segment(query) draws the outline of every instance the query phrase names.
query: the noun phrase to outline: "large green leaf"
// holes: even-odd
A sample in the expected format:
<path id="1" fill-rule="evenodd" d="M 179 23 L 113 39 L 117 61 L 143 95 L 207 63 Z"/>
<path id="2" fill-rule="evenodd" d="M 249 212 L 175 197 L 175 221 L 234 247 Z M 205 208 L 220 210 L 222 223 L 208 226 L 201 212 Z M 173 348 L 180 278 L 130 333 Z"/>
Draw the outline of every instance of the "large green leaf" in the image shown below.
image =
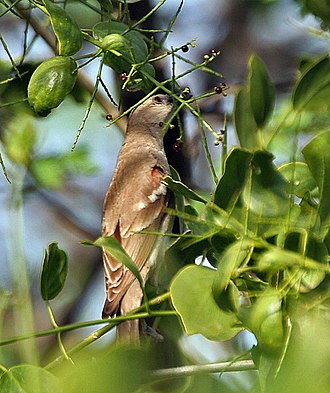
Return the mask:
<path id="1" fill-rule="evenodd" d="M 68 267 L 67 256 L 63 250 L 59 249 L 57 243 L 49 243 L 48 252 L 45 250 L 41 271 L 40 280 L 40 285 L 42 298 L 46 301 L 48 301 L 56 297 L 60 293 L 63 288 L 66 279 Z"/>
<path id="2" fill-rule="evenodd" d="M 213 200 L 216 205 L 226 210 L 230 209 L 237 200 L 244 186 L 251 161 L 253 157 L 253 153 L 239 148 L 234 148 L 229 153 L 225 161 L 225 168 L 223 176 L 220 179 L 215 191 Z"/>
<path id="3" fill-rule="evenodd" d="M 255 213 L 261 216 L 276 217 L 285 215 L 289 207 L 288 188 L 288 183 L 276 168 L 272 162 L 274 157 L 269 153 L 265 151 L 255 151 L 251 164 L 252 170 L 250 173 L 251 178 L 247 181 L 244 189 L 242 195 L 246 207 Z"/>
<path id="4" fill-rule="evenodd" d="M 282 294 L 277 289 L 271 288 L 267 288 L 266 290 L 259 294 L 255 303 L 251 306 L 241 307 L 239 314 L 239 316 L 243 323 L 253 332 L 257 339 L 260 346 L 267 350 L 274 351 L 278 350 L 283 342 L 284 332 L 282 314 Z"/>
<path id="5" fill-rule="evenodd" d="M 59 55 L 68 56 L 72 56 L 81 49 L 82 43 L 82 35 L 78 25 L 66 12 L 63 8 L 55 4 L 51 1 L 47 0 L 42 0 L 43 6 L 37 3 L 34 3 L 47 14 L 49 15 L 52 27 L 56 36 L 58 40 L 59 50 Z"/>
<path id="6" fill-rule="evenodd" d="M 290 192 L 296 195 L 301 198 L 308 192 L 312 192 L 317 186 L 317 185 L 309 169 L 307 164 L 303 162 L 291 162 L 283 165 L 278 168 L 278 169 L 281 174 L 290 184 Z"/>
<path id="7" fill-rule="evenodd" d="M 314 138 L 303 148 L 302 152 L 309 168 L 319 188 L 320 201 L 319 204 L 319 213 L 321 221 L 319 234 L 321 239 L 324 239 L 329 230 L 330 224 L 330 205 L 329 201 L 330 189 L 330 131 L 327 131 L 318 135 Z"/>
<path id="8" fill-rule="evenodd" d="M 294 110 L 300 111 L 311 108 L 314 110 L 320 109 L 324 110 L 325 105 L 329 109 L 330 79 L 330 60 L 329 55 L 326 55 L 309 66 L 302 74 L 298 80 L 293 91 L 292 100 Z"/>
<path id="9" fill-rule="evenodd" d="M 66 367 L 62 372 L 61 384 L 65 393 L 126 393 L 142 391 L 147 391 L 141 388 L 148 380 L 148 373 L 152 366 L 152 353 L 144 348 L 132 346 L 128 347 L 121 345 L 115 345 L 108 347 L 106 353 L 98 353 L 95 350 L 84 357 L 79 359 L 79 367 Z M 46 389 L 43 393 L 49 393 Z"/>
<path id="10" fill-rule="evenodd" d="M 110 51 L 105 54 L 104 63 L 119 73 L 125 72 L 127 75 L 130 73 L 132 65 L 145 62 L 148 55 L 148 48 L 141 33 L 135 30 L 129 30 L 128 26 L 120 22 L 112 21 L 110 22 L 100 22 L 93 27 L 93 32 L 94 38 L 101 41 L 105 37 L 110 34 L 122 34 L 127 39 L 128 45 L 126 49 L 120 51 L 116 54 Z M 150 89 L 152 85 L 151 79 L 155 77 L 155 69 L 151 64 L 147 63 L 135 68 L 138 71 L 131 77 L 127 86 L 131 90 L 136 90 L 142 88 L 146 90 Z"/>
<path id="11" fill-rule="evenodd" d="M 258 127 L 254 119 L 251 108 L 250 103 L 249 94 L 245 88 L 240 88 L 236 94 L 233 115 L 233 120 L 236 131 L 241 147 L 250 149 L 255 150 L 261 147 L 261 145 L 258 134 Z"/>
<path id="12" fill-rule="evenodd" d="M 213 340 L 226 340 L 235 336 L 242 328 L 238 326 L 238 321 L 235 314 L 222 311 L 218 306 L 213 296 L 212 289 L 213 282 L 217 274 L 215 270 L 195 265 L 191 265 L 184 268 L 175 276 L 171 284 L 170 289 L 172 304 L 180 316 L 183 325 L 187 334 L 202 334 L 207 338 Z"/>
<path id="13" fill-rule="evenodd" d="M 199 202 L 206 203 L 207 203 L 207 201 L 195 192 L 180 181 L 172 179 L 171 177 L 167 176 L 163 179 L 169 189 L 175 193 L 181 195 L 185 196 L 187 198 L 195 200 Z"/>
<path id="14" fill-rule="evenodd" d="M 30 173 L 39 186 L 53 190 L 57 190 L 61 188 L 67 178 L 71 175 L 81 174 L 86 176 L 95 173 L 96 167 L 94 163 L 89 158 L 88 152 L 85 148 L 81 149 L 77 148 L 73 154 L 72 152 L 61 154 L 51 155 L 43 157 L 36 157 L 30 162 L 29 169 Z"/>
<path id="15" fill-rule="evenodd" d="M 0 391 L 4 393 L 62 393 L 58 381 L 54 375 L 40 367 L 29 365 L 19 365 L 11 368 L 0 376 Z"/>
<path id="16" fill-rule="evenodd" d="M 249 72 L 248 81 L 248 91 L 252 113 L 253 116 L 256 123 L 259 128 L 263 127 L 273 112 L 275 99 L 275 90 L 265 65 L 259 57 L 254 55 L 249 58 L 248 67 Z"/>
<path id="17" fill-rule="evenodd" d="M 231 278 L 236 275 L 236 270 L 246 259 L 251 251 L 251 249 L 253 246 L 252 242 L 248 240 L 239 240 L 226 249 L 224 253 L 220 257 L 218 263 L 218 267 L 217 274 L 214 280 L 212 288 L 215 297 L 221 296 L 221 294 L 227 287 L 229 283 Z"/>

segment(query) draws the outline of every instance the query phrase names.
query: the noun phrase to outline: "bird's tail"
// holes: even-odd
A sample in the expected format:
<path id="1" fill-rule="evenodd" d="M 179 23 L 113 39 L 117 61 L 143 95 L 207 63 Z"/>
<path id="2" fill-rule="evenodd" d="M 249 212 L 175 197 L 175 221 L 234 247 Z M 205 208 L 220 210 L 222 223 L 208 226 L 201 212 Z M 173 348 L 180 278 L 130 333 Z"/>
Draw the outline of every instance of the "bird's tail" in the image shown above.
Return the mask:
<path id="1" fill-rule="evenodd" d="M 136 319 L 134 320 L 130 320 L 123 322 L 117 326 L 117 342 L 126 344 L 131 345 L 137 345 L 140 343 L 139 330 L 139 321 L 140 320 Z"/>

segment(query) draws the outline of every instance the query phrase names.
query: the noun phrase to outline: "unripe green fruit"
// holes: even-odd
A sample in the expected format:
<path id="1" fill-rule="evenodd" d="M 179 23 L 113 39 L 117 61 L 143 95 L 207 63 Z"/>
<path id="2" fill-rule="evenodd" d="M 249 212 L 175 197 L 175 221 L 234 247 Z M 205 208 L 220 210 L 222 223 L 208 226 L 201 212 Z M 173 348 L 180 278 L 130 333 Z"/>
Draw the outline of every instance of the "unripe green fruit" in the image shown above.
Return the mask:
<path id="1" fill-rule="evenodd" d="M 77 66 L 74 60 L 69 57 L 61 56 L 56 56 L 41 63 L 33 73 L 29 82 L 28 89 L 28 99 L 29 103 L 38 114 L 42 116 L 46 116 L 50 113 L 51 109 L 56 108 L 72 90 L 75 84 L 77 77 Z"/>
<path id="2" fill-rule="evenodd" d="M 105 51 L 114 50 L 121 51 L 127 49 L 129 49 L 129 45 L 125 37 L 120 34 L 117 34 L 113 33 L 115 34 L 110 34 L 106 36 L 103 38 L 100 47 Z"/>

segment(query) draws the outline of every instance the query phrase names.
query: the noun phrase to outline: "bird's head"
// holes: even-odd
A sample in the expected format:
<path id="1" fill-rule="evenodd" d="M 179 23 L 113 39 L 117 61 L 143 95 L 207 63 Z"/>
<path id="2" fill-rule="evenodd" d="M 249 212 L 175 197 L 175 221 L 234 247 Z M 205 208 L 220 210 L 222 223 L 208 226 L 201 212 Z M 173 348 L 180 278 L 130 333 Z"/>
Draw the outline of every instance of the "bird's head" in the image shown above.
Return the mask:
<path id="1" fill-rule="evenodd" d="M 162 129 L 164 124 L 168 119 L 173 109 L 173 102 L 171 97 L 167 95 L 162 94 L 158 94 L 153 96 L 149 98 L 136 108 L 131 114 L 129 118 L 129 125 L 133 128 L 142 126 L 149 129 L 153 128 Z"/>

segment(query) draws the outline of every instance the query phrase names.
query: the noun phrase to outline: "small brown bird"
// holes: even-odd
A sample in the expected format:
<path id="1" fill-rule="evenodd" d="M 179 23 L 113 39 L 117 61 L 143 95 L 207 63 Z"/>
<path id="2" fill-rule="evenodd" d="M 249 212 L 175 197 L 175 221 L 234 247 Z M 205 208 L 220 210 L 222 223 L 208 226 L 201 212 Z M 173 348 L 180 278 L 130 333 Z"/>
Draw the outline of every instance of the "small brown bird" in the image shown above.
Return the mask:
<path id="1" fill-rule="evenodd" d="M 155 95 L 148 99 L 134 110 L 129 118 L 124 143 L 121 149 L 111 183 L 106 194 L 103 211 L 102 230 L 103 236 L 114 236 L 136 265 L 145 283 L 148 278 L 150 271 L 157 262 L 152 255 L 156 244 L 157 235 L 139 234 L 134 232 L 145 230 L 152 232 L 160 232 L 164 218 L 164 210 L 168 202 L 168 193 L 163 178 L 169 174 L 169 167 L 163 146 L 162 133 L 166 121 L 172 111 L 173 106 L 171 97 L 164 95 Z M 123 315 L 141 305 L 142 291 L 138 282 L 128 268 L 104 252 L 103 257 L 106 285 L 106 298 L 103 310 L 103 317 Z M 117 338 L 122 341 L 133 343 L 139 343 L 139 320 L 132 320 L 121 323 L 117 328 Z"/>

